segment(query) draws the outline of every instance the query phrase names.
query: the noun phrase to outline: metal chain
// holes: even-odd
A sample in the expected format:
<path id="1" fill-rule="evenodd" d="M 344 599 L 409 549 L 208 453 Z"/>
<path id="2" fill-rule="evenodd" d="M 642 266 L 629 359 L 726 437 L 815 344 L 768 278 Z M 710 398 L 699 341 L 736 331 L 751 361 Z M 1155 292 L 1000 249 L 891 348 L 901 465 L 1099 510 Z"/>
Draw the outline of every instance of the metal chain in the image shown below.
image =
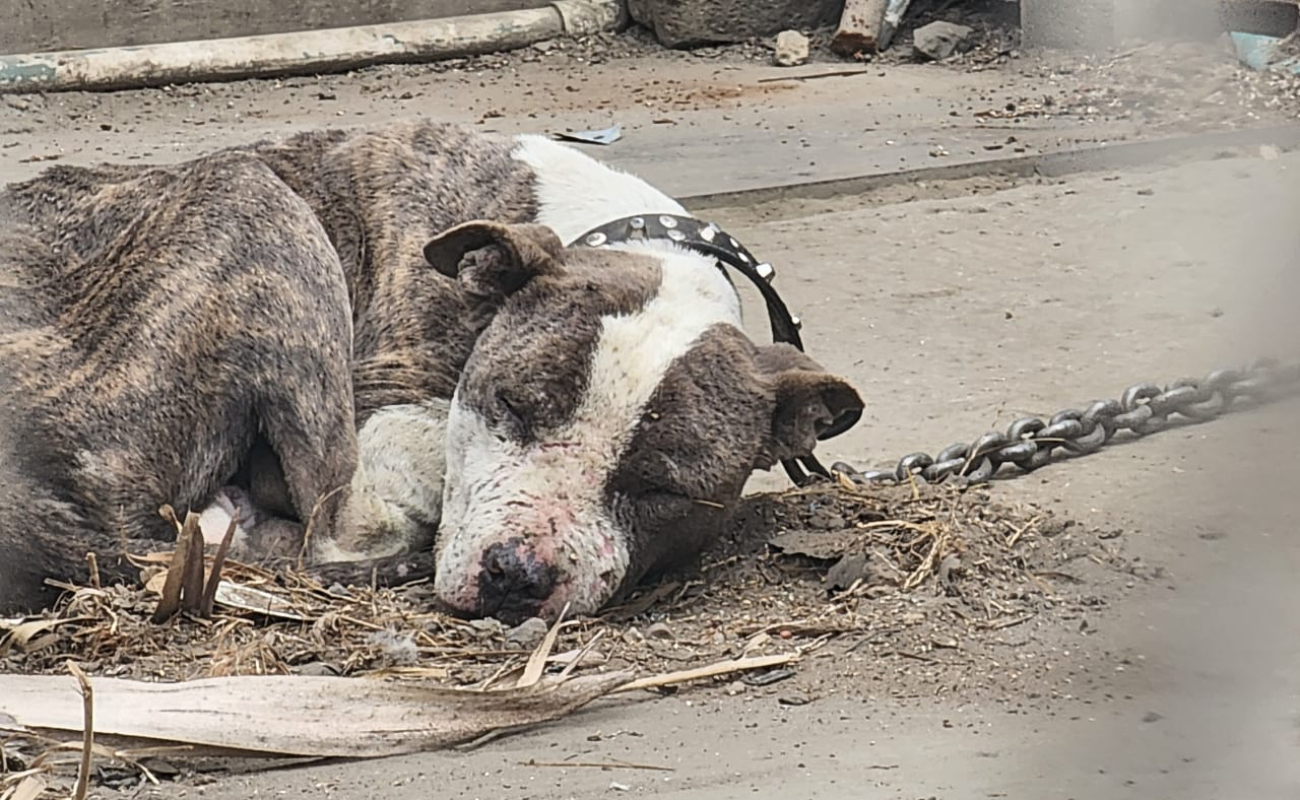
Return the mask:
<path id="1" fill-rule="evenodd" d="M 1273 359 L 1260 359 L 1241 369 L 1225 369 L 1212 372 L 1203 379 L 1183 378 L 1162 389 L 1154 383 L 1140 383 L 1129 387 L 1118 400 L 1096 400 L 1083 411 L 1072 408 L 1060 411 L 1047 420 L 1030 416 L 1013 421 L 1005 433 L 993 431 L 968 444 L 957 443 L 939 452 L 936 458 L 920 451 L 903 457 L 892 470 L 859 471 L 841 461 L 832 465 L 831 470 L 861 484 L 896 484 L 916 480 L 936 485 L 955 478 L 969 484 L 989 483 L 1005 464 L 1014 464 L 1023 474 L 1060 459 L 1094 452 L 1125 430 L 1139 437 L 1167 428 L 1171 415 L 1179 415 L 1194 423 L 1208 421 L 1243 405 L 1255 406 L 1284 398 L 1300 391 L 1300 362 L 1284 365 Z"/>

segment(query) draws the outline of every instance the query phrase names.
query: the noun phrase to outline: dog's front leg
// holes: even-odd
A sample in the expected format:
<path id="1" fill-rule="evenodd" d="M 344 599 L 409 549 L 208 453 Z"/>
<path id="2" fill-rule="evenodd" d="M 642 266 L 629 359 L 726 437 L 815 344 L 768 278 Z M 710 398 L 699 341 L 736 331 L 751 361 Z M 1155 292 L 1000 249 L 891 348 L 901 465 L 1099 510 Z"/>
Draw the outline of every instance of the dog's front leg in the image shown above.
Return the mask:
<path id="1" fill-rule="evenodd" d="M 370 560 L 430 549 L 440 517 L 446 460 L 445 453 L 446 426 L 449 402 L 440 398 L 419 403 L 381 407 L 368 417 L 358 433 L 358 464 L 339 515 L 339 536 L 331 542 L 321 542 L 313 552 L 313 562 L 329 562 Z"/>

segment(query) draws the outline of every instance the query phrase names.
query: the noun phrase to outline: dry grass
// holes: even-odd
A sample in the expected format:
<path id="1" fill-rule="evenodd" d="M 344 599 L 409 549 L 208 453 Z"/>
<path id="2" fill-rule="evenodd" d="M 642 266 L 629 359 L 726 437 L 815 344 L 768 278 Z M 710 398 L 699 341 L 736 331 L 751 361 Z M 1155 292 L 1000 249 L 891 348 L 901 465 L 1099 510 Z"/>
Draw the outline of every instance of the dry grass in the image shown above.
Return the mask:
<path id="1" fill-rule="evenodd" d="M 540 664 L 535 656 L 540 630 L 510 630 L 492 620 L 464 621 L 431 611 L 431 590 L 427 579 L 398 588 L 325 587 L 294 571 L 277 573 L 227 561 L 220 575 L 229 590 L 218 593 L 211 619 L 183 613 L 160 624 L 151 620 L 158 607 L 169 554 L 142 554 L 142 586 L 70 586 L 54 611 L 0 635 L 0 672 L 63 673 L 72 659 L 89 675 L 168 681 L 237 675 L 304 674 L 434 680 L 447 685 L 484 688 L 550 671 L 632 670 L 652 676 L 638 687 L 655 687 L 655 675 L 677 672 L 725 685 L 736 677 L 706 666 L 739 658 L 772 657 L 770 673 L 749 676 L 751 686 L 790 675 L 785 663 L 827 649 L 938 664 L 959 645 L 1011 628 L 1104 603 L 1072 569 L 1083 562 L 1109 570 L 1123 567 L 1108 533 L 1087 530 L 1037 508 L 997 503 L 983 490 L 913 487 L 859 489 L 850 485 L 827 485 L 748 499 L 731 530 L 693 572 L 653 584 L 596 619 L 570 620 L 552 630 L 554 650 Z M 0 776 L 0 800 L 14 800 L 30 781 L 35 744 L 13 740 Z"/>

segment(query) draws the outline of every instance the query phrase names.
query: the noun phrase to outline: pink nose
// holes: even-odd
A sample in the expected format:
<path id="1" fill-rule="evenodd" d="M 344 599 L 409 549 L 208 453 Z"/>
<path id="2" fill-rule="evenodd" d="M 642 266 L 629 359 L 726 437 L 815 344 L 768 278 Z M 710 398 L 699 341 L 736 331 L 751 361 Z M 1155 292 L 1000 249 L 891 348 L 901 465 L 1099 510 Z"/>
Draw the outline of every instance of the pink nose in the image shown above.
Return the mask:
<path id="1" fill-rule="evenodd" d="M 478 617 L 492 616 L 508 624 L 516 624 L 531 617 L 538 616 L 542 607 L 555 591 L 558 581 L 558 570 L 555 565 L 539 558 L 534 550 L 520 537 L 513 537 L 507 541 L 494 544 L 487 548 L 481 556 L 476 609 L 473 614 Z"/>

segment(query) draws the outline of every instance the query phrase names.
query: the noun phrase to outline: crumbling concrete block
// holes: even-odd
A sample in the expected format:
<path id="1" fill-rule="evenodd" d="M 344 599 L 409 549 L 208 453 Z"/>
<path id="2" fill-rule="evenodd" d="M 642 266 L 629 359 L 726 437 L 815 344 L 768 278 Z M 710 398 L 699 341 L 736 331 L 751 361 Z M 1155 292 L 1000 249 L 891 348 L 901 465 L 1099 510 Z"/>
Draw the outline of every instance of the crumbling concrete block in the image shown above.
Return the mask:
<path id="1" fill-rule="evenodd" d="M 1219 16 L 1219 5 L 1232 5 L 1233 0 L 1020 0 L 1020 9 L 1023 45 L 1032 48 L 1040 47 L 1090 51 L 1102 50 L 1132 39 L 1143 40 L 1213 38 L 1223 31 Z"/>
<path id="2" fill-rule="evenodd" d="M 879 49 L 885 12 L 890 0 L 845 0 L 844 7 L 837 30 L 831 40 L 831 50 L 848 58 L 861 53 L 875 53 Z"/>
<path id="3" fill-rule="evenodd" d="M 968 46 L 974 29 L 962 25 L 944 21 L 935 21 L 916 29 L 914 33 L 914 48 L 920 54 L 933 60 L 941 60 Z"/>
<path id="4" fill-rule="evenodd" d="M 629 12 L 635 21 L 653 31 L 660 42 L 669 47 L 682 47 L 701 44 L 736 42 L 758 37 L 772 36 L 783 30 L 794 28 L 803 29 L 829 24 L 837 19 L 842 7 L 842 0 L 628 0 Z"/>
<path id="5" fill-rule="evenodd" d="M 802 64 L 808 59 L 810 52 L 810 43 L 808 37 L 798 31 L 786 30 L 777 35 L 775 44 L 774 63 L 779 66 L 796 66 Z"/>

